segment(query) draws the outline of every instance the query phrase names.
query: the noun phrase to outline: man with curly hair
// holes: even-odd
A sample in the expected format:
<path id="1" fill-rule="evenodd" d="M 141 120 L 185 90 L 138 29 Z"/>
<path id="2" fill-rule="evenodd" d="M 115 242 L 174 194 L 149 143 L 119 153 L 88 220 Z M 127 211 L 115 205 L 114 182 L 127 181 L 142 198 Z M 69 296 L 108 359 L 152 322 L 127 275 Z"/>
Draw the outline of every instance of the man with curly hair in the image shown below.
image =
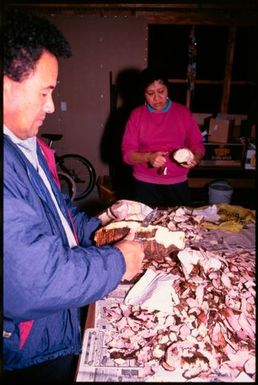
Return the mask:
<path id="1" fill-rule="evenodd" d="M 33 381 L 72 381 L 74 377 L 74 364 L 81 351 L 81 342 L 79 309 L 102 298 L 116 287 L 122 279 L 130 280 L 141 268 L 144 252 L 141 244 L 128 239 L 119 242 L 112 246 L 95 247 L 91 236 L 106 220 L 103 216 L 91 217 L 74 207 L 68 196 L 62 194 L 59 189 L 54 166 L 54 156 L 50 149 L 37 138 L 38 132 L 48 113 L 54 113 L 54 105 L 52 95 L 57 83 L 58 73 L 58 59 L 71 57 L 71 50 L 69 44 L 61 32 L 46 19 L 18 11 L 7 10 L 4 16 L 4 55 L 3 88 L 4 110 L 4 224 L 4 261 L 3 265 L 4 277 L 3 362 L 5 383 L 15 383 Z M 118 220 L 126 214 L 115 206 L 111 212 Z"/>

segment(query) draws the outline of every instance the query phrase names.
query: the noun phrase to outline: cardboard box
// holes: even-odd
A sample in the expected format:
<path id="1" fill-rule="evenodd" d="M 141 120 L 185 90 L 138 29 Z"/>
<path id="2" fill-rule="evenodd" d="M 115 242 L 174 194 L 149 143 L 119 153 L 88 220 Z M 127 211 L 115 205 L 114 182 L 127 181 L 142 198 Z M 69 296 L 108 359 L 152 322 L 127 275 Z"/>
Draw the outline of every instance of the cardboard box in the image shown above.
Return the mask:
<path id="1" fill-rule="evenodd" d="M 205 143 L 205 148 L 206 152 L 204 158 L 200 161 L 200 166 L 210 166 L 237 167 L 241 168 L 243 165 L 245 147 L 243 144 L 237 143 L 219 144 L 221 143 Z"/>
<path id="2" fill-rule="evenodd" d="M 210 120 L 208 134 L 208 142 L 221 143 L 226 143 L 230 141 L 233 137 L 236 137 L 237 133 L 233 133 L 234 124 L 234 120 L 225 119 L 211 118 Z M 239 129 L 239 133 L 240 135 L 240 131 Z"/>

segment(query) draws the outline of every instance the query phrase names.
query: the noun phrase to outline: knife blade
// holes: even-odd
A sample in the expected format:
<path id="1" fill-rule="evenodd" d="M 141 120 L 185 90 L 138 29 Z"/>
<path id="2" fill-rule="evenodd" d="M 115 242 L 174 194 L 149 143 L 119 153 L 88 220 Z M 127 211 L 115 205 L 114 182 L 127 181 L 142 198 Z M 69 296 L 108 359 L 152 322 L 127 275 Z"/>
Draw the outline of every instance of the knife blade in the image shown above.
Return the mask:
<path id="1" fill-rule="evenodd" d="M 167 166 L 163 166 L 159 167 L 157 171 L 159 175 L 167 175 Z"/>
<path id="2" fill-rule="evenodd" d="M 146 227 L 150 224 L 156 213 L 158 209 L 158 207 L 157 207 L 153 209 L 143 220 L 141 224 L 142 227 Z"/>

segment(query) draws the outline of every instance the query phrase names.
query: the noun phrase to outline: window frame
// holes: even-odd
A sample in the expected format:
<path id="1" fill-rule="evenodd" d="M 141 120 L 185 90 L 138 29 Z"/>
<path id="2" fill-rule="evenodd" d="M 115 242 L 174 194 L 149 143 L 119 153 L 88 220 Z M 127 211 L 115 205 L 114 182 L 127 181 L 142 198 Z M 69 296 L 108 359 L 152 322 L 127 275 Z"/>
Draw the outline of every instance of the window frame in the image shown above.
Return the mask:
<path id="1" fill-rule="evenodd" d="M 256 81 L 244 80 L 233 80 L 232 77 L 235 49 L 237 32 L 238 28 L 243 26 L 250 27 L 255 26 L 252 21 L 248 20 L 240 23 L 238 19 L 234 24 L 231 19 L 229 23 L 222 19 L 220 21 L 210 18 L 204 23 L 207 25 L 212 25 L 225 26 L 228 28 L 227 45 L 226 60 L 224 70 L 224 78 L 221 80 L 199 79 L 195 78 L 195 85 L 222 85 L 222 94 L 220 102 L 220 111 L 210 111 L 210 113 L 219 112 L 223 114 L 229 113 L 230 99 L 232 88 L 232 86 L 237 85 L 242 87 L 251 86 L 257 86 Z M 176 25 L 181 24 L 188 25 L 190 28 L 197 27 L 204 24 L 200 19 L 196 22 L 193 17 L 193 22 L 189 23 L 189 18 L 185 19 L 185 17 L 172 17 L 170 20 L 169 16 L 165 19 L 157 15 L 156 17 L 148 18 L 147 25 L 148 32 L 150 25 L 164 24 L 169 25 L 173 24 Z M 185 98 L 185 103 L 191 110 L 191 102 L 193 95 L 192 90 L 187 87 Z M 187 84 L 187 78 L 170 78 L 169 81 L 172 84 Z M 193 111 L 196 113 L 200 113 L 203 111 Z M 148 37 L 149 33 L 147 33 Z"/>

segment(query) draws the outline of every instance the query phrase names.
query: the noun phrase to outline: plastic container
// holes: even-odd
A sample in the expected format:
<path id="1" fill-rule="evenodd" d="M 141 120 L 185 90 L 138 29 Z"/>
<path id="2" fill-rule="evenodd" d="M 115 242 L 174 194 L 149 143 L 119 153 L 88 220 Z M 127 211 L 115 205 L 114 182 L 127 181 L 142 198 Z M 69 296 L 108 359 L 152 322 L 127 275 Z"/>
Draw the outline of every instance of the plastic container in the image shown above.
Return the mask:
<path id="1" fill-rule="evenodd" d="M 230 204 L 233 192 L 233 189 L 231 185 L 225 180 L 216 180 L 209 185 L 209 189 L 208 193 L 209 197 L 209 204 L 211 205 L 221 203 L 226 203 Z"/>

